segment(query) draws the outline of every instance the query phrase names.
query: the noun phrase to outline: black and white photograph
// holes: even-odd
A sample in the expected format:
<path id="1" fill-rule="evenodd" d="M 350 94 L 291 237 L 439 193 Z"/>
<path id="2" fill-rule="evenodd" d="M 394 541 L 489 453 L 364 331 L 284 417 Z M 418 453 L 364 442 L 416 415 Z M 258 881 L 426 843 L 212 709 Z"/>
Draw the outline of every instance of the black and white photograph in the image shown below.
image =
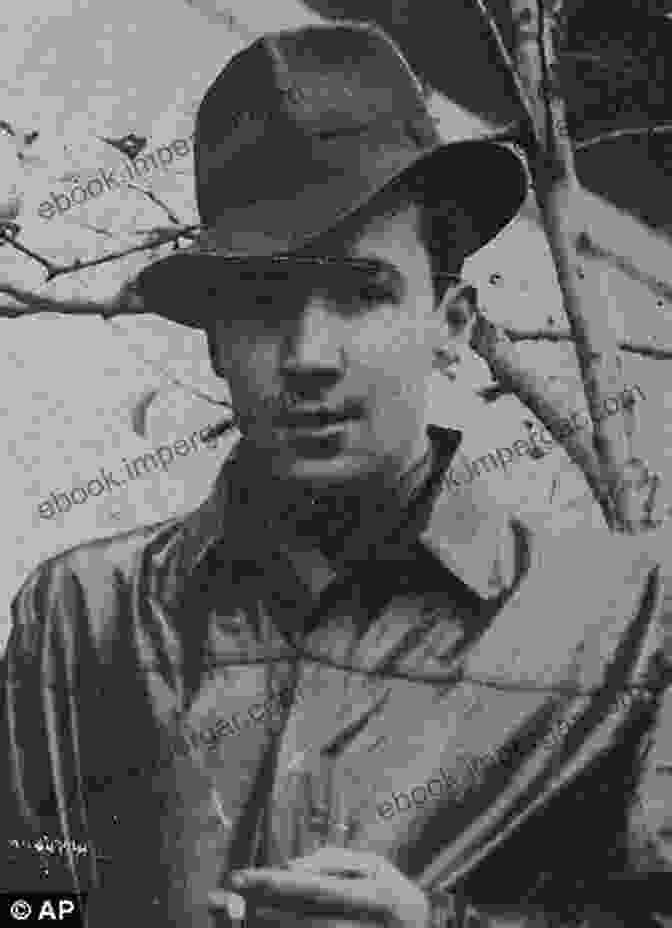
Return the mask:
<path id="1" fill-rule="evenodd" d="M 631 0 L 620 7 L 587 0 L 91 0 L 24 0 L 5 12 L 0 43 L 0 368 L 3 459 L 0 589 L 0 909 L 3 925 L 49 923 L 108 928 L 672 928 L 672 388 L 672 0 Z"/>

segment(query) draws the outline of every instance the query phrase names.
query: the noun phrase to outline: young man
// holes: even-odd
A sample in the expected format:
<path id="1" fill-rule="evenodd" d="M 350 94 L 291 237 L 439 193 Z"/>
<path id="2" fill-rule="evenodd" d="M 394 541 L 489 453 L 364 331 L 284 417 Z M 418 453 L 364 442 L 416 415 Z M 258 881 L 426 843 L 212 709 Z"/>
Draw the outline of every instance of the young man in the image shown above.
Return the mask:
<path id="1" fill-rule="evenodd" d="M 145 268 L 137 285 L 148 309 L 206 330 L 214 370 L 229 381 L 242 437 L 205 503 L 190 516 L 68 551 L 37 568 L 18 592 L 4 670 L 3 831 L 14 842 L 45 835 L 86 844 L 88 855 L 12 854 L 3 870 L 2 886 L 89 890 L 88 923 L 208 927 L 223 919 L 231 890 L 245 898 L 249 926 L 541 926 L 654 924 L 672 862 L 664 817 L 649 798 L 660 793 L 657 740 L 665 711 L 659 627 L 660 581 L 654 564 L 597 529 L 579 529 L 540 544 L 519 522 L 500 519 L 446 490 L 445 475 L 461 436 L 426 422 L 426 398 L 434 348 L 464 334 L 447 326 L 445 309 L 465 300 L 462 261 L 504 227 L 523 203 L 527 178 L 516 153 L 488 142 L 442 142 L 412 73 L 394 45 L 374 28 L 345 24 L 267 35 L 233 58 L 208 90 L 197 115 L 195 144 L 196 194 L 205 231 L 197 244 Z M 609 559 L 585 575 L 587 544 Z"/>

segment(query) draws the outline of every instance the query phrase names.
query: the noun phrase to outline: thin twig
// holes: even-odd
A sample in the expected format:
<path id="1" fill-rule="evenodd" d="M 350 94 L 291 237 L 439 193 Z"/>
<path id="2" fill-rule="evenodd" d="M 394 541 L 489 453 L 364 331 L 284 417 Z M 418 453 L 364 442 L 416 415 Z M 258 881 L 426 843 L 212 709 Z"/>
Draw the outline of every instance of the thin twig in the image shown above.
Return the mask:
<path id="1" fill-rule="evenodd" d="M 18 241 L 16 237 L 7 235 L 4 231 L 0 231 L 0 239 L 5 243 L 39 263 L 46 270 L 48 275 L 53 273 L 57 266 L 42 256 L 28 248 Z"/>
<path id="2" fill-rule="evenodd" d="M 129 340 L 128 334 L 124 327 L 113 319 L 105 319 L 105 323 L 114 333 L 124 338 L 127 348 L 141 361 L 169 382 L 171 386 L 176 387 L 187 393 L 205 401 L 212 405 L 216 405 L 232 411 L 231 403 L 224 400 L 217 400 L 198 389 L 185 383 L 162 367 L 160 363 L 147 357 L 139 346 Z"/>
<path id="3" fill-rule="evenodd" d="M 489 28 L 491 36 L 497 46 L 502 61 L 511 79 L 518 101 L 527 115 L 529 122 L 533 123 L 533 113 L 528 95 L 514 62 L 506 46 L 494 16 L 487 4 L 486 0 L 475 0 L 476 5 Z M 501 131 L 505 134 L 517 131 L 520 135 L 524 134 L 526 127 L 525 123 L 519 121 Z"/>
<path id="4" fill-rule="evenodd" d="M 659 279 L 654 275 L 639 268 L 627 257 L 605 248 L 596 243 L 591 235 L 586 233 L 579 236 L 577 243 L 577 252 L 588 257 L 603 259 L 631 279 L 641 284 L 657 296 L 672 301 L 672 286 L 668 283 Z"/>
<path id="5" fill-rule="evenodd" d="M 574 340 L 572 333 L 567 330 L 551 330 L 547 329 L 523 330 L 504 326 L 503 330 L 512 342 L 527 341 L 546 341 L 554 343 Z M 618 343 L 619 349 L 626 352 L 656 359 L 665 360 L 672 360 L 672 347 L 662 346 L 654 346 L 623 341 Z"/>
<path id="6" fill-rule="evenodd" d="M 109 238 L 115 238 L 115 236 L 107 229 L 93 225 L 89 223 L 85 222 L 80 222 L 79 225 L 83 228 L 87 229 L 97 234 L 102 235 Z"/>
<path id="7" fill-rule="evenodd" d="M 600 144 L 626 137 L 631 137 L 644 136 L 653 137 L 672 133 L 672 123 L 662 123 L 654 126 L 644 127 L 625 128 L 609 131 L 582 141 L 575 141 L 574 146 L 575 150 L 585 150 Z"/>
<path id="8" fill-rule="evenodd" d="M 173 224 L 178 225 L 182 224 L 179 218 L 170 208 L 165 202 L 152 191 L 141 187 L 128 181 L 127 186 L 131 189 L 133 189 L 147 196 L 151 201 L 164 210 L 169 219 Z"/>
<path id="9" fill-rule="evenodd" d="M 46 283 L 59 276 L 76 272 L 124 258 L 130 255 L 155 248 L 159 245 L 177 241 L 180 237 L 201 228 L 201 224 L 193 224 L 184 226 L 151 242 L 147 242 L 105 255 L 97 258 L 84 261 L 77 259 L 69 265 L 56 265 L 39 255 L 31 251 L 13 239 L 5 238 L 8 244 L 37 261 L 47 270 Z M 6 285 L 0 285 L 0 292 L 9 292 Z M 28 302 L 24 298 L 22 302 Z"/>

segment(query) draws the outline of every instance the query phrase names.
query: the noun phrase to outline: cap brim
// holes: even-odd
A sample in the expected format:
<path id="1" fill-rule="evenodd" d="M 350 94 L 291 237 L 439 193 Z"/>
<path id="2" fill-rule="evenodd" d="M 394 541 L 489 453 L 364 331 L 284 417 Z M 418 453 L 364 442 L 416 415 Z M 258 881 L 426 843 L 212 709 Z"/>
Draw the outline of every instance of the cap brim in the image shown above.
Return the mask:
<path id="1" fill-rule="evenodd" d="M 466 258 L 494 238 L 518 213 L 527 195 L 528 177 L 521 157 L 507 145 L 490 141 L 466 140 L 440 145 L 424 155 L 412 150 L 370 152 L 355 166 L 342 165 L 338 172 L 330 170 L 328 182 L 308 184 L 289 201 L 264 200 L 228 210 L 215 228 L 204 232 L 194 244 L 150 264 L 139 273 L 136 284 L 149 311 L 190 326 L 203 327 L 203 319 L 197 317 L 189 291 L 190 272 L 198 270 L 196 263 L 214 259 L 233 260 L 286 256 L 331 229 L 358 210 L 384 187 L 410 169 L 419 174 L 430 202 L 438 205 L 444 200 L 456 205 L 469 218 L 460 246 Z M 368 162 L 373 167 L 369 175 L 363 168 Z"/>

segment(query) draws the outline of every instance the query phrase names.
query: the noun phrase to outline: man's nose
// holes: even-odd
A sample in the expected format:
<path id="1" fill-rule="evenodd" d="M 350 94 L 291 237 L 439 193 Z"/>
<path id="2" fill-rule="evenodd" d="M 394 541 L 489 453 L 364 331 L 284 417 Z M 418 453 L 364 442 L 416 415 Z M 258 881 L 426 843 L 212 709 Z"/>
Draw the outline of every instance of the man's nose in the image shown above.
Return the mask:
<path id="1" fill-rule="evenodd" d="M 282 349 L 281 372 L 288 377 L 300 377 L 308 374 L 320 380 L 341 376 L 344 370 L 345 356 L 342 336 L 343 322 L 329 307 L 327 300 L 318 293 L 308 297 L 302 311 L 293 319 L 284 339 Z"/>

